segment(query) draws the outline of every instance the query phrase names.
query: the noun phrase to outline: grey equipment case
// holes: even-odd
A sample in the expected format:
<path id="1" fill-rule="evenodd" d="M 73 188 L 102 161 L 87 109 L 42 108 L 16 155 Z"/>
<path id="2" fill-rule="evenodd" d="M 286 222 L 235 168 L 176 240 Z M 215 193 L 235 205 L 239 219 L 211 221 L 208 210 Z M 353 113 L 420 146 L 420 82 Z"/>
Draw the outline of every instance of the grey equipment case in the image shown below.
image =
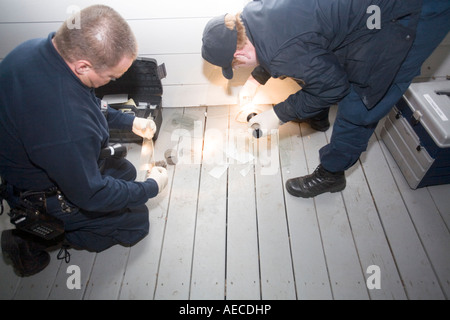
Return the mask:
<path id="1" fill-rule="evenodd" d="M 434 185 L 450 183 L 450 81 L 434 81 L 422 83 L 412 83 L 402 98 L 388 115 L 380 132 L 381 137 L 398 165 L 409 185 L 413 189 Z"/>

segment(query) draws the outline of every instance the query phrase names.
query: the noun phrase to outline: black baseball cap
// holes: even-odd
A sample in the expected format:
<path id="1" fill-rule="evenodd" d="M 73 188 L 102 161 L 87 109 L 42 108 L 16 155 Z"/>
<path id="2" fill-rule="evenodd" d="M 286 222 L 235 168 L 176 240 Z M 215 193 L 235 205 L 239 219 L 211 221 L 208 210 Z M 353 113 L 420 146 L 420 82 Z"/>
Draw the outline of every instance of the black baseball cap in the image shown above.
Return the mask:
<path id="1" fill-rule="evenodd" d="M 222 67 L 222 73 L 224 77 L 230 80 L 233 76 L 232 62 L 234 58 L 234 54 L 237 48 L 237 32 L 236 28 L 230 29 L 226 27 L 225 22 L 225 15 L 219 16 L 212 19 L 208 22 L 204 30 L 203 36 L 202 57 L 207 61 L 214 65 Z"/>

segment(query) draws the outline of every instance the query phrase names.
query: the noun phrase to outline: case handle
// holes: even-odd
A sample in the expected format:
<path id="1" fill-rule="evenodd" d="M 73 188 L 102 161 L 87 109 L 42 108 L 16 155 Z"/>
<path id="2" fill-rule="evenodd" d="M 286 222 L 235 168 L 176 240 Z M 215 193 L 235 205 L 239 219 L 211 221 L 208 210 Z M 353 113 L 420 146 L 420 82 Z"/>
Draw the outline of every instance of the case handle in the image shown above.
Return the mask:
<path id="1" fill-rule="evenodd" d="M 420 111 L 416 110 L 417 111 L 414 111 L 411 117 L 411 124 L 414 126 L 418 124 L 419 123 L 422 116 L 422 113 Z"/>

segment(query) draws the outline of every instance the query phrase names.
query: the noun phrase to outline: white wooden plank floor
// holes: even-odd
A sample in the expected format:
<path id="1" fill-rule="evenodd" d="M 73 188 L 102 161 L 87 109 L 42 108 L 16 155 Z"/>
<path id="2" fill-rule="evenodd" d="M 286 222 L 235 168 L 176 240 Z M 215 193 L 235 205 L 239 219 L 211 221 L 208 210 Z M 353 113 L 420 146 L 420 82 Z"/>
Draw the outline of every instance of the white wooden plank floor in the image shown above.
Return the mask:
<path id="1" fill-rule="evenodd" d="M 0 258 L 0 299 L 228 299 L 448 299 L 450 295 L 450 184 L 411 190 L 382 142 L 374 135 L 367 151 L 356 165 L 346 173 L 347 187 L 343 192 L 321 195 L 313 199 L 301 199 L 290 196 L 284 189 L 286 179 L 312 172 L 318 164 L 318 150 L 330 139 L 331 129 L 325 133 L 313 131 L 308 125 L 289 123 L 282 126 L 279 133 L 256 141 L 247 134 L 246 125 L 235 121 L 238 108 L 233 106 L 191 108 L 168 108 L 163 110 L 163 123 L 155 148 L 155 160 L 161 160 L 166 149 L 176 149 L 179 157 L 177 165 L 168 167 L 169 183 L 166 190 L 148 203 L 151 225 L 149 235 L 133 247 L 115 246 L 101 253 L 72 250 L 69 264 L 56 259 L 57 251 L 51 253 L 52 261 L 44 271 L 32 277 L 21 278 L 15 275 L 8 259 Z M 78 266 L 81 277 L 81 289 L 69 289 L 67 283 L 73 274 L 69 266 Z M 372 280 L 370 266 L 379 267 L 380 289 L 368 289 L 367 280 Z M 128 158 L 140 168 L 140 144 L 130 144 Z M 0 230 L 12 228 L 5 213 L 0 220 Z M 144 171 L 140 171 L 138 178 L 142 179 Z"/>

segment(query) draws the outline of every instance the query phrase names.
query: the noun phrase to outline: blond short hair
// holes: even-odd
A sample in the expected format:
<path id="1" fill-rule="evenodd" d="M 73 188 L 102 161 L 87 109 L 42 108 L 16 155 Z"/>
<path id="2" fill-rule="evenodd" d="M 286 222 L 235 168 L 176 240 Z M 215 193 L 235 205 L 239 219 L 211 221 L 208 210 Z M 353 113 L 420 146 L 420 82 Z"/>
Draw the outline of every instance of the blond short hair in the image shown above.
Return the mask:
<path id="1" fill-rule="evenodd" d="M 69 28 L 68 22 L 73 20 L 73 17 L 64 22 L 55 35 L 54 40 L 59 52 L 64 59 L 71 63 L 80 60 L 88 60 L 96 70 L 102 70 L 116 66 L 125 56 L 134 60 L 137 56 L 137 41 L 128 23 L 113 9 L 104 5 L 93 5 L 82 10 L 79 14 L 80 23 L 78 28 Z"/>

